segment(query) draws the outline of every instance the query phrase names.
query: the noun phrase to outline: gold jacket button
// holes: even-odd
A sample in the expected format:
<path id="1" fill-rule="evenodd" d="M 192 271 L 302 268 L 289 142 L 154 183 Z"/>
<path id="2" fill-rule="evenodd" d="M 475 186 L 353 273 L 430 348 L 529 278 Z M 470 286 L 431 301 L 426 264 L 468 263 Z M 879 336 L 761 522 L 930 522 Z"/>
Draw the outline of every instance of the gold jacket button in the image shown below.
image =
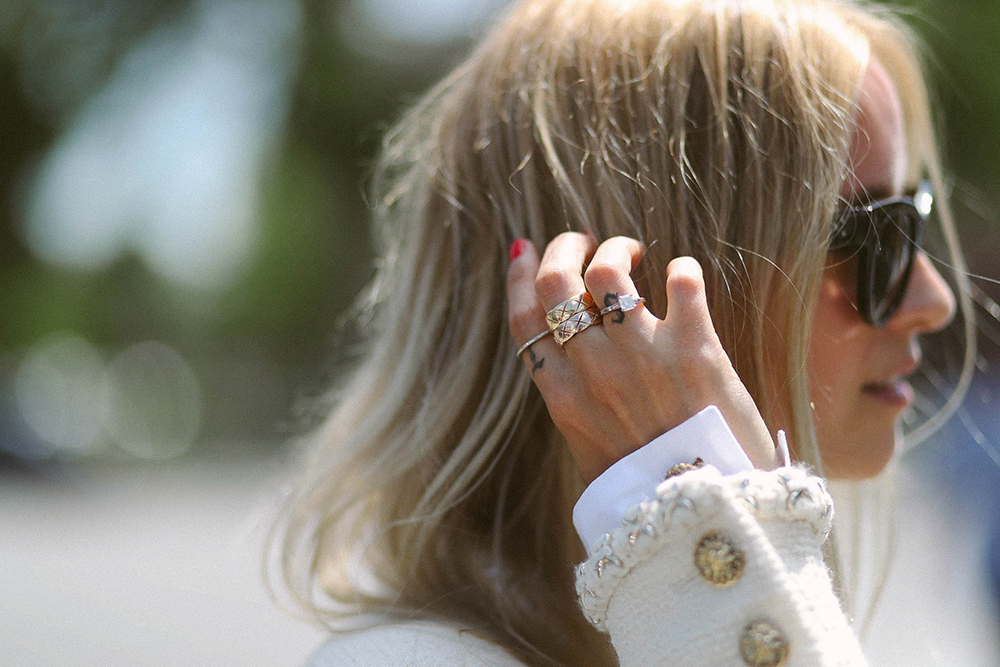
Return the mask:
<path id="1" fill-rule="evenodd" d="M 760 620 L 751 623 L 745 627 L 739 639 L 739 648 L 742 659 L 749 667 L 777 667 L 784 664 L 787 659 L 789 651 L 788 641 L 777 627 L 767 621 Z"/>
<path id="2" fill-rule="evenodd" d="M 731 540 L 716 531 L 705 534 L 699 541 L 694 551 L 694 561 L 697 568 L 702 577 L 713 585 L 720 587 L 726 587 L 736 582 L 740 577 L 743 571 L 745 563 L 744 553 L 735 546 Z"/>

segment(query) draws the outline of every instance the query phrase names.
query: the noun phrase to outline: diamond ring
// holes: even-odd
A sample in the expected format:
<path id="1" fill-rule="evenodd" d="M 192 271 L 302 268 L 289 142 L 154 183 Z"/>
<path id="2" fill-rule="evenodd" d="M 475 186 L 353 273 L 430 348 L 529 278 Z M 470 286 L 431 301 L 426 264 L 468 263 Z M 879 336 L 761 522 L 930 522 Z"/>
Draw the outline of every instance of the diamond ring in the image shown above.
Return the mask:
<path id="1" fill-rule="evenodd" d="M 624 313 L 633 310 L 639 305 L 645 303 L 645 298 L 637 295 L 630 294 L 626 294 L 617 297 L 617 302 L 600 310 L 600 315 L 603 316 L 614 311 L 620 310 Z"/>

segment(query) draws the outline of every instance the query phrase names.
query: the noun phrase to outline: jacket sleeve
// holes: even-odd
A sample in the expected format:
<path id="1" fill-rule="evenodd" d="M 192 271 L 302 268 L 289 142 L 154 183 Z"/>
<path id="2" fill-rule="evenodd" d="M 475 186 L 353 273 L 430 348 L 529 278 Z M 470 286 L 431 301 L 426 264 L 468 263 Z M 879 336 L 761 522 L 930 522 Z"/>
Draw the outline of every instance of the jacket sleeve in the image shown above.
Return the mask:
<path id="1" fill-rule="evenodd" d="M 832 501 L 822 481 L 801 469 L 788 467 L 769 472 L 756 470 L 725 476 L 709 465 L 668 479 L 657 488 L 654 497 L 633 507 L 615 530 L 605 535 L 577 572 L 577 589 L 584 612 L 596 627 L 609 633 L 622 667 L 665 665 L 681 667 L 763 667 L 781 665 L 789 667 L 855 667 L 867 664 L 833 589 L 822 551 L 832 517 Z"/>

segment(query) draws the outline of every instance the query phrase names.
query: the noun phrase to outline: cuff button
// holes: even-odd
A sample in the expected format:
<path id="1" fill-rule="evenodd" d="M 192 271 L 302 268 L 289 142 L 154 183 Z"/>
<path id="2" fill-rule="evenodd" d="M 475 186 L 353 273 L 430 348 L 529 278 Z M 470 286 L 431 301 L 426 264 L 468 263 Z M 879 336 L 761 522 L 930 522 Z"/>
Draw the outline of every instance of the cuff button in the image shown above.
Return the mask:
<path id="1" fill-rule="evenodd" d="M 739 639 L 739 650 L 744 663 L 751 667 L 778 667 L 786 663 L 789 652 L 789 643 L 780 630 L 770 622 L 763 620 L 759 620 L 751 623 L 745 627 Z"/>
<path id="2" fill-rule="evenodd" d="M 690 463 L 685 462 L 679 463 L 669 468 L 664 475 L 664 480 L 666 480 L 684 473 L 685 472 L 698 469 L 705 465 L 703 460 L 699 457 Z"/>
<path id="3" fill-rule="evenodd" d="M 706 534 L 701 538 L 696 546 L 694 554 L 694 563 L 702 577 L 711 584 L 718 587 L 727 587 L 736 582 L 742 574 L 745 564 L 745 555 L 731 540 L 718 532 L 713 531 Z"/>

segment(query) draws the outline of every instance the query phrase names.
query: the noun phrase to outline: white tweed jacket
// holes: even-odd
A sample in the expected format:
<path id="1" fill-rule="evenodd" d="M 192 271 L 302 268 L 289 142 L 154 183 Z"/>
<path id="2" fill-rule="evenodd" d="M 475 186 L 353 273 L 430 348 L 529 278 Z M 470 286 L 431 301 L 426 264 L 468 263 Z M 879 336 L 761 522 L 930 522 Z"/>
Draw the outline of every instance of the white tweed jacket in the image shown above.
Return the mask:
<path id="1" fill-rule="evenodd" d="M 710 465 L 666 479 L 656 490 L 655 496 L 633 507 L 615 530 L 605 536 L 577 571 L 577 590 L 583 611 L 595 626 L 609 633 L 622 667 L 661 665 L 675 667 L 854 667 L 867 664 L 834 592 L 821 552 L 832 519 L 832 502 L 822 480 L 794 467 L 724 476 Z M 408 623 L 382 626 L 334 637 L 313 656 L 308 667 L 405 665 L 412 667 L 436 667 L 441 665 L 514 667 L 523 664 L 495 645 L 452 627 L 430 623 Z"/>

